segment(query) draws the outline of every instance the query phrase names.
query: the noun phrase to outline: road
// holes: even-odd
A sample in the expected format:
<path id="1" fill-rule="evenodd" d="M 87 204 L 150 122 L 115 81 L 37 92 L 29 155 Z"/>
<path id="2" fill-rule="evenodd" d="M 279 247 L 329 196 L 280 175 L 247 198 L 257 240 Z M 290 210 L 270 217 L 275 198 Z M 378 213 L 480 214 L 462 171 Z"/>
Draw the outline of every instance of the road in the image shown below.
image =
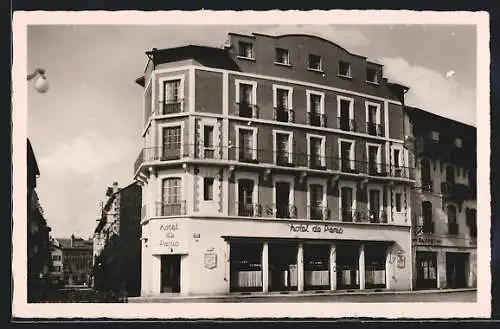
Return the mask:
<path id="1" fill-rule="evenodd" d="M 366 302 L 367 303 L 381 303 L 385 302 L 394 303 L 409 302 L 413 303 L 418 302 L 476 302 L 476 291 L 461 291 L 459 292 L 413 293 L 393 294 L 378 294 L 376 293 L 368 295 L 330 295 L 296 296 L 283 296 L 247 297 L 243 298 L 229 296 L 225 298 L 195 298 L 191 299 L 163 298 L 153 298 L 129 301 L 129 302 L 156 303 L 160 302 L 171 303 L 267 303 L 286 303 L 309 302 L 327 302 L 356 303 Z"/>

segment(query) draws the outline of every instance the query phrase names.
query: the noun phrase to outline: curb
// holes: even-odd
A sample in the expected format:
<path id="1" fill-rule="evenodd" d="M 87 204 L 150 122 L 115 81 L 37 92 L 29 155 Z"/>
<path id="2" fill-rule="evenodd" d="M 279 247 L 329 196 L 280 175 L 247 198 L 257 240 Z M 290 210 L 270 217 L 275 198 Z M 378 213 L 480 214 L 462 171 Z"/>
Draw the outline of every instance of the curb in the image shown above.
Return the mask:
<path id="1" fill-rule="evenodd" d="M 204 299 L 231 299 L 260 298 L 282 297 L 286 298 L 301 297 L 324 296 L 353 296 L 376 295 L 404 295 L 402 294 L 410 295 L 429 294 L 477 291 L 477 288 L 466 288 L 462 289 L 451 289 L 429 290 L 405 291 L 396 291 L 392 290 L 378 291 L 340 291 L 332 292 L 310 293 L 299 293 L 295 292 L 283 294 L 278 293 L 264 294 L 255 294 L 244 295 L 238 294 L 216 295 L 181 296 L 168 295 L 164 296 L 159 295 L 157 296 L 133 297 L 129 297 L 129 302 L 155 300 L 159 301 L 168 300 L 186 300 L 193 299 L 191 300 Z"/>

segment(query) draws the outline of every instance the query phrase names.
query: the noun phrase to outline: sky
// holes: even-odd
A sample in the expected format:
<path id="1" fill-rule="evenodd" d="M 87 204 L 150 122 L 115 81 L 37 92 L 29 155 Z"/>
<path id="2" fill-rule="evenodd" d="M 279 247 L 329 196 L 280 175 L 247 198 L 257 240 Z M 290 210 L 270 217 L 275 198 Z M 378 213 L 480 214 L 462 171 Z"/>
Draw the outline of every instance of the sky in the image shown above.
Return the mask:
<path id="1" fill-rule="evenodd" d="M 133 182 L 133 164 L 142 145 L 142 88 L 133 81 L 142 75 L 147 60 L 144 52 L 154 47 L 164 48 L 195 44 L 219 47 L 226 41 L 228 32 L 277 34 L 296 33 L 313 34 L 335 42 L 352 52 L 384 65 L 384 75 L 390 80 L 410 86 L 405 103 L 467 124 L 476 125 L 476 29 L 474 25 L 269 25 L 240 26 L 234 25 L 165 25 L 161 26 L 119 25 L 31 25 L 27 32 L 28 72 L 38 67 L 45 69 L 50 85 L 49 92 L 41 94 L 31 87 L 28 92 L 28 132 L 40 169 L 37 190 L 47 220 L 54 237 L 68 237 L 72 234 L 86 238 L 92 236 L 107 187 L 116 181 L 123 187 Z"/>

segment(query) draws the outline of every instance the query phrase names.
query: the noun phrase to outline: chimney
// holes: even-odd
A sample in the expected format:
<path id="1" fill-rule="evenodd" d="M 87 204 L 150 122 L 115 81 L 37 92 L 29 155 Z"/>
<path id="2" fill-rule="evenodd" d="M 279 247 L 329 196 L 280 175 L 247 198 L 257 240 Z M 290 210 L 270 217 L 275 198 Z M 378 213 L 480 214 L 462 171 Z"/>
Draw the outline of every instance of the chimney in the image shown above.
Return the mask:
<path id="1" fill-rule="evenodd" d="M 119 190 L 118 183 L 119 182 L 113 182 L 113 193 L 117 192 Z"/>

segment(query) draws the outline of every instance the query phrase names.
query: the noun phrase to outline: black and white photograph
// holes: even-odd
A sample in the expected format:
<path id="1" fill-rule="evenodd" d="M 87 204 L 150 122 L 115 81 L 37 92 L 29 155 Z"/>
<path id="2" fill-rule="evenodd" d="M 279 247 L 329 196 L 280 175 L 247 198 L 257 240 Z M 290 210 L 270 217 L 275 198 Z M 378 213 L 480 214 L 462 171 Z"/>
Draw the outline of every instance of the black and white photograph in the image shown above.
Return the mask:
<path id="1" fill-rule="evenodd" d="M 351 317 L 412 318 L 489 317 L 491 308 L 490 233 L 489 14 L 482 12 L 340 11 L 297 11 L 241 12 L 203 10 L 190 12 L 15 12 L 13 23 L 13 315 L 20 317 L 100 318 L 338 318 Z"/>

